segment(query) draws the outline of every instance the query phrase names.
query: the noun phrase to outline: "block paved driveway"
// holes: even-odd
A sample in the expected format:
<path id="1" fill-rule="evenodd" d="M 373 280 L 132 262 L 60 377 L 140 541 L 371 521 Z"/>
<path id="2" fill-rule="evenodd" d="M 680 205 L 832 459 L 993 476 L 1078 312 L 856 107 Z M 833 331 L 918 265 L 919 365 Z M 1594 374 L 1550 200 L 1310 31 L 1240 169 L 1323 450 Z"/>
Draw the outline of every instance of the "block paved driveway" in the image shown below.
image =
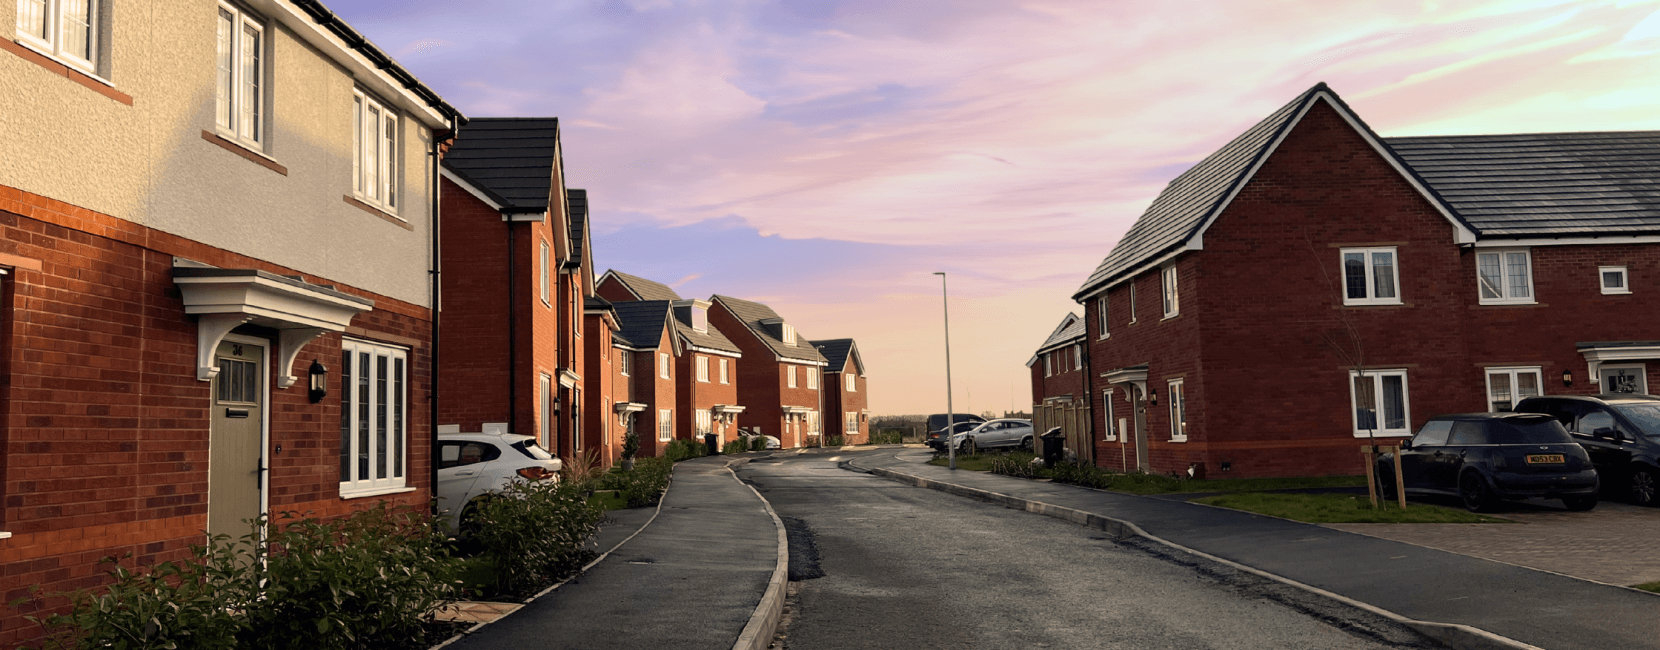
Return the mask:
<path id="1" fill-rule="evenodd" d="M 1330 528 L 1543 570 L 1613 585 L 1627 586 L 1660 580 L 1660 508 L 1646 508 L 1618 502 L 1603 501 L 1592 511 L 1580 513 L 1565 511 L 1558 501 L 1530 500 L 1510 504 L 1508 509 L 1492 515 L 1519 522 L 1515 524 L 1326 524 Z M 1408 499 L 1408 507 L 1423 503 L 1459 507 L 1454 500 Z"/>

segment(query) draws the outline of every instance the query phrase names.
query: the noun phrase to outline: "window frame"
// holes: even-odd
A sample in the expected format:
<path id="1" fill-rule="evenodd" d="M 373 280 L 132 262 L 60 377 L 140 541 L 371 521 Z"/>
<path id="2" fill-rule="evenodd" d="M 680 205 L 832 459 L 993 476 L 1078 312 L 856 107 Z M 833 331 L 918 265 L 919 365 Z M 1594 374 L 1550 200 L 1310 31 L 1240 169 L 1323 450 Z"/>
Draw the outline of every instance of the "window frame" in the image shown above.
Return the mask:
<path id="1" fill-rule="evenodd" d="M 1537 291 L 1531 266 L 1531 248 L 1494 248 L 1478 250 L 1476 256 L 1478 300 L 1480 305 L 1537 304 Z M 1502 289 L 1499 296 L 1491 298 L 1485 295 L 1482 274 L 1482 258 L 1488 256 L 1498 256 L 1500 281 L 1498 289 Z M 1510 280 L 1510 257 L 1514 254 L 1524 255 L 1527 270 L 1526 283 L 1527 297 L 1517 297 L 1512 295 L 1513 291 Z"/>
<path id="2" fill-rule="evenodd" d="M 1503 412 L 1509 412 L 1514 410 L 1514 406 L 1522 400 L 1531 397 L 1544 395 L 1544 385 L 1542 370 L 1542 366 L 1503 366 L 1483 368 L 1486 393 L 1487 412 L 1499 412 L 1494 407 L 1496 402 L 1493 390 L 1493 376 L 1497 374 L 1508 375 L 1510 398 L 1509 402 L 1511 407 Z M 1523 396 L 1519 395 L 1519 377 L 1524 374 L 1532 374 L 1535 378 L 1535 387 L 1538 391 L 1533 395 Z"/>
<path id="3" fill-rule="evenodd" d="M 552 376 L 546 373 L 539 373 L 538 392 L 538 401 L 541 412 L 538 421 L 538 443 L 544 449 L 552 449 L 551 440 L 553 416 L 552 401 Z"/>
<path id="4" fill-rule="evenodd" d="M 632 353 L 626 350 L 618 350 L 619 366 L 619 374 L 622 376 L 631 376 L 632 372 Z"/>
<path id="5" fill-rule="evenodd" d="M 1105 427 L 1103 441 L 1110 442 L 1116 441 L 1118 432 L 1113 417 L 1113 398 L 1115 391 L 1111 388 L 1107 388 L 1102 391 L 1104 411 L 1103 409 Z"/>
<path id="6" fill-rule="evenodd" d="M 672 418 L 672 409 L 659 409 L 658 424 L 658 441 L 670 441 L 673 439 Z"/>
<path id="7" fill-rule="evenodd" d="M 1349 370 L 1347 374 L 1350 394 L 1350 410 L 1352 431 L 1355 438 L 1383 437 L 1409 437 L 1413 435 L 1412 420 L 1410 414 L 1410 385 L 1406 368 L 1379 368 L 1381 369 Z M 1381 427 L 1384 408 L 1383 378 L 1397 376 L 1401 378 L 1401 395 L 1402 427 L 1397 429 L 1389 429 Z M 1380 427 L 1371 430 L 1361 429 L 1359 420 L 1358 395 L 1355 390 L 1356 378 L 1372 377 L 1373 409 L 1374 418 L 1379 421 Z"/>
<path id="8" fill-rule="evenodd" d="M 1049 377 L 1053 376 L 1053 358 L 1051 352 L 1044 352 L 1042 355 L 1044 360 L 1045 372 L 1045 377 Z"/>
<path id="9" fill-rule="evenodd" d="M 63 37 L 65 0 L 39 0 L 44 33 L 39 35 L 26 30 L 22 21 L 25 5 L 32 4 L 31 0 L 19 0 L 14 18 L 14 41 L 40 53 L 75 70 L 100 78 L 98 68 L 102 54 L 101 41 L 104 37 L 102 22 L 107 0 L 85 0 L 87 7 L 87 31 L 85 56 L 69 52 L 66 48 Z"/>
<path id="10" fill-rule="evenodd" d="M 401 144 L 402 118 L 390 105 L 359 87 L 353 87 L 354 112 L 353 123 L 353 197 L 360 201 L 396 217 L 400 205 L 401 181 L 399 148 Z M 364 133 L 364 125 L 370 115 L 376 115 L 374 137 L 375 149 L 371 155 Z M 377 175 L 371 180 L 367 173 L 371 166 Z M 382 131 L 386 126 L 391 126 L 391 133 Z"/>
<path id="11" fill-rule="evenodd" d="M 1342 248 L 1339 251 L 1339 277 L 1342 278 L 1343 304 L 1347 306 L 1366 305 L 1402 305 L 1400 278 L 1399 279 L 1400 257 L 1396 246 Z M 1364 272 L 1365 298 L 1350 298 L 1349 277 L 1347 271 L 1347 257 L 1353 254 L 1362 255 L 1362 264 Z M 1387 297 L 1376 297 L 1377 284 L 1375 255 L 1384 253 L 1390 255 L 1391 285 L 1394 295 Z"/>
<path id="12" fill-rule="evenodd" d="M 719 361 L 719 382 L 722 384 L 729 384 L 729 360 L 725 358 L 721 358 Z"/>
<path id="13" fill-rule="evenodd" d="M 670 361 L 668 352 L 659 352 L 659 377 L 663 379 L 671 379 Z"/>
<path id="14" fill-rule="evenodd" d="M 216 45 L 216 100 L 214 121 L 216 132 L 222 137 L 252 150 L 263 152 L 268 134 L 265 96 L 269 83 L 266 67 L 268 62 L 268 40 L 265 20 L 232 3 L 221 1 L 217 3 L 216 18 L 223 19 L 229 14 L 231 33 L 219 35 Z M 253 47 L 254 62 L 251 68 L 245 59 L 249 49 L 244 40 L 250 27 L 257 32 L 257 42 Z M 228 58 L 229 69 L 218 69 L 219 60 Z M 250 68 L 257 77 L 250 88 L 247 78 Z M 249 104 L 252 104 L 252 116 L 248 120 Z M 218 47 L 228 47 L 229 52 L 218 51 Z M 222 80 L 227 87 L 219 87 Z M 222 40 L 228 36 L 229 43 Z"/>
<path id="15" fill-rule="evenodd" d="M 818 390 L 819 386 L 818 377 L 819 373 L 815 367 L 804 367 L 803 372 L 806 382 L 806 388 L 809 390 Z"/>
<path id="16" fill-rule="evenodd" d="M 1110 337 L 1110 324 L 1109 319 L 1110 315 L 1109 298 L 1108 293 L 1103 292 L 1098 299 L 1098 327 L 1100 331 L 1097 339 L 1106 339 Z"/>
<path id="17" fill-rule="evenodd" d="M 1598 281 L 1600 293 L 1604 295 L 1624 295 L 1631 294 L 1630 281 L 1628 267 L 1624 265 L 1617 265 L 1613 266 L 1598 266 Z M 1621 287 L 1612 289 L 1606 285 L 1608 273 L 1616 273 L 1620 276 Z"/>
<path id="18" fill-rule="evenodd" d="M 694 434 L 700 438 L 713 432 L 712 420 L 712 412 L 708 409 L 698 409 L 695 411 Z"/>
<path id="19" fill-rule="evenodd" d="M 1169 319 L 1179 316 L 1179 267 L 1175 264 L 1171 264 L 1162 268 L 1160 272 L 1161 278 L 1161 294 L 1163 298 L 1163 319 Z"/>
<path id="20" fill-rule="evenodd" d="M 845 375 L 845 392 L 857 392 L 856 383 L 857 375 L 852 372 L 847 372 Z"/>
<path id="21" fill-rule="evenodd" d="M 1128 324 L 1134 324 L 1138 322 L 1137 317 L 1136 285 L 1133 277 L 1128 284 L 1128 301 L 1129 315 Z"/>
<path id="22" fill-rule="evenodd" d="M 796 366 L 790 364 L 786 364 L 787 388 L 798 388 Z"/>
<path id="23" fill-rule="evenodd" d="M 850 436 L 854 435 L 858 435 L 859 431 L 858 412 L 852 411 L 845 412 L 844 429 L 844 435 Z"/>
<path id="24" fill-rule="evenodd" d="M 411 366 L 409 349 L 361 339 L 342 337 L 342 364 L 340 371 L 341 431 L 339 458 L 343 471 L 339 483 L 340 498 L 366 496 L 409 487 L 410 459 L 411 384 L 408 377 Z M 376 477 L 373 464 L 382 441 L 391 445 L 386 454 L 386 475 Z M 390 378 L 383 379 L 378 368 L 380 359 L 385 359 Z M 358 477 L 359 468 L 369 472 L 370 478 Z M 361 367 L 366 356 L 369 361 L 368 371 Z M 369 450 L 360 450 L 360 443 L 368 444 Z M 354 382 L 359 390 L 352 391 Z"/>
<path id="25" fill-rule="evenodd" d="M 540 238 L 539 258 L 540 298 L 546 308 L 552 309 L 551 296 L 550 267 L 551 247 L 548 241 Z"/>
<path id="26" fill-rule="evenodd" d="M 709 362 L 709 357 L 702 355 L 694 355 L 694 359 L 696 368 L 696 380 L 701 383 L 710 383 Z"/>
<path id="27" fill-rule="evenodd" d="M 1170 418 L 1170 426 L 1171 436 L 1169 442 L 1188 442 L 1188 432 L 1187 413 L 1184 387 L 1185 383 L 1185 378 L 1168 379 L 1166 400 Z"/>

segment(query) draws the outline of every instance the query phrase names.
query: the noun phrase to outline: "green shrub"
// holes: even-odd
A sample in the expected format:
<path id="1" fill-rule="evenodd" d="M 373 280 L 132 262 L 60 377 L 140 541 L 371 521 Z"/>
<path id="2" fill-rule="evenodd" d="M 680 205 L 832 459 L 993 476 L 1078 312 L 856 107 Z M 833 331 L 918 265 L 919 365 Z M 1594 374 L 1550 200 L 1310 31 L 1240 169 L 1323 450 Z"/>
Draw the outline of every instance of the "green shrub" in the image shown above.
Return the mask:
<path id="1" fill-rule="evenodd" d="M 629 460 L 634 459 L 639 449 L 639 438 L 636 432 L 635 433 L 630 426 L 631 430 L 627 432 L 624 438 L 621 451 L 623 460 Z"/>
<path id="2" fill-rule="evenodd" d="M 903 440 L 903 431 L 899 430 L 890 429 L 872 433 L 870 437 L 870 444 L 902 444 Z"/>
<path id="3" fill-rule="evenodd" d="M 827 447 L 840 447 L 845 445 L 845 438 L 841 436 L 830 436 L 826 438 L 824 445 Z"/>
<path id="4" fill-rule="evenodd" d="M 736 454 L 743 453 L 748 450 L 748 445 L 746 441 L 742 439 L 734 439 L 724 444 L 723 449 L 723 454 Z"/>
<path id="5" fill-rule="evenodd" d="M 654 505 L 668 485 L 672 472 L 672 461 L 664 457 L 640 459 L 632 470 L 614 469 L 599 480 L 597 489 L 616 490 L 630 508 Z"/>
<path id="6" fill-rule="evenodd" d="M 677 439 L 669 443 L 665 448 L 664 456 L 675 462 L 701 457 L 707 455 L 707 447 L 704 443 Z"/>
<path id="7" fill-rule="evenodd" d="M 497 570 L 496 588 L 503 593 L 528 595 L 530 589 L 559 580 L 574 573 L 595 554 L 584 546 L 596 529 L 603 511 L 589 504 L 582 494 L 583 486 L 546 480 L 530 481 L 515 479 L 495 496 L 481 503 L 475 511 L 479 528 L 475 538 L 481 549 L 479 555 L 493 563 Z"/>
<path id="8" fill-rule="evenodd" d="M 44 618 L 25 616 L 46 629 L 45 648 L 79 649 L 110 648 L 191 650 L 236 647 L 236 633 L 243 628 L 243 621 L 231 612 L 247 602 L 247 594 L 241 592 L 247 581 L 236 577 L 236 567 L 249 564 L 253 557 L 220 535 L 210 546 L 192 546 L 193 559 L 180 562 L 165 562 L 146 571 L 131 571 L 112 556 L 103 559 L 114 582 L 100 595 L 82 589 L 67 595 L 73 605 L 69 614 L 52 614 Z M 33 600 L 37 609 L 45 599 L 37 595 L 11 603 L 15 608 Z"/>
<path id="9" fill-rule="evenodd" d="M 763 436 L 757 435 L 749 438 L 749 447 L 751 451 L 763 451 L 766 447 L 767 439 Z"/>

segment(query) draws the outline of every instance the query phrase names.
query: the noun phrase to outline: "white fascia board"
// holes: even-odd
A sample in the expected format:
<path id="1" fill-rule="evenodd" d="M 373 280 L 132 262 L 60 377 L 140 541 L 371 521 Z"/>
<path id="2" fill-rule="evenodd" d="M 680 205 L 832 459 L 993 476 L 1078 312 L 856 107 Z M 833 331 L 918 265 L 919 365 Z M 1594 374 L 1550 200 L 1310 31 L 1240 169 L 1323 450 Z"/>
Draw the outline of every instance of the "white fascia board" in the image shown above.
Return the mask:
<path id="1" fill-rule="evenodd" d="M 1184 253 L 1188 252 L 1188 248 L 1179 248 L 1164 255 L 1136 266 L 1128 273 L 1121 275 L 1118 280 L 1105 284 L 1076 300 L 1080 304 L 1087 304 L 1087 301 L 1104 293 L 1111 289 L 1135 278 L 1141 274 L 1161 266 Z"/>
<path id="2" fill-rule="evenodd" d="M 1571 245 L 1605 245 L 1660 244 L 1660 236 L 1631 236 L 1585 237 L 1530 238 L 1483 239 L 1473 243 L 1475 248 L 1510 248 Z"/>
<path id="3" fill-rule="evenodd" d="M 548 218 L 548 211 L 540 212 L 504 212 L 502 216 L 503 222 L 524 223 L 540 223 L 544 221 Z M 564 270 L 561 270 L 560 274 L 564 274 Z"/>
<path id="4" fill-rule="evenodd" d="M 295 4 L 273 0 L 245 0 L 250 7 L 287 27 L 304 41 L 347 70 L 356 82 L 376 94 L 382 99 L 395 105 L 406 114 L 419 117 L 428 128 L 448 128 L 448 123 L 444 116 L 418 96 L 373 64 L 368 59 L 317 23 Z"/>
<path id="5" fill-rule="evenodd" d="M 475 198 L 499 212 L 505 208 L 496 202 L 481 190 L 443 165 L 439 165 L 442 177 L 449 180 Z"/>
<path id="6" fill-rule="evenodd" d="M 781 356 L 777 354 L 777 361 L 784 363 L 821 367 L 828 367 L 829 363 L 822 361 L 815 361 Z"/>
<path id="7" fill-rule="evenodd" d="M 741 353 L 725 350 L 709 348 L 693 345 L 688 342 L 686 345 L 687 349 L 698 352 L 702 352 L 719 356 L 737 359 L 742 357 Z"/>

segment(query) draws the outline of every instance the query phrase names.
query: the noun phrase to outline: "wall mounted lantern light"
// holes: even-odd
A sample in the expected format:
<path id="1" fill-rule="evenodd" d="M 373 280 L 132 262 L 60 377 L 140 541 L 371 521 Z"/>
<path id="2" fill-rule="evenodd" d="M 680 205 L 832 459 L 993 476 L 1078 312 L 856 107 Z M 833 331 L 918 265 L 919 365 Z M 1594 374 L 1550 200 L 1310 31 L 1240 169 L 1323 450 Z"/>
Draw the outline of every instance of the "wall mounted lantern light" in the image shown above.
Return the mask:
<path id="1" fill-rule="evenodd" d="M 1570 369 L 1565 369 L 1562 374 L 1562 381 L 1564 387 L 1568 387 L 1572 385 L 1572 373 Z"/>
<path id="2" fill-rule="evenodd" d="M 1149 389 L 1148 391 L 1147 400 L 1149 405 L 1156 406 L 1157 404 L 1158 397 L 1156 389 Z"/>
<path id="3" fill-rule="evenodd" d="M 322 401 L 327 395 L 327 369 L 315 358 L 309 369 L 309 401 L 314 404 Z"/>

